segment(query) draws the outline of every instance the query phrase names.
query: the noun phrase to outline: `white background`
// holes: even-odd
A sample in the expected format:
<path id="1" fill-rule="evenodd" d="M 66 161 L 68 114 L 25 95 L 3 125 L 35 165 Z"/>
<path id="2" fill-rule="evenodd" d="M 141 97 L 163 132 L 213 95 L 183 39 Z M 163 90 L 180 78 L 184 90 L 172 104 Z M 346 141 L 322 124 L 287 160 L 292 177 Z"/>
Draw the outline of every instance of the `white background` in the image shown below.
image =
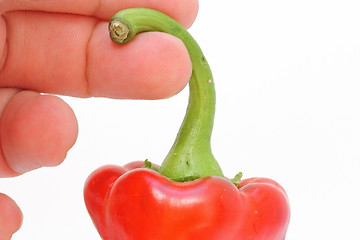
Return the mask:
<path id="1" fill-rule="evenodd" d="M 358 1 L 338 0 L 260 1 L 201 0 L 199 16 L 190 31 L 201 46 L 213 71 L 217 92 L 217 109 L 212 143 L 214 154 L 229 178 L 242 170 L 245 178 L 257 176 L 273 178 L 284 186 L 290 198 L 292 213 L 287 239 L 294 240 L 301 239 L 328 240 L 360 239 L 360 186 L 360 7 Z M 11 179 L 0 179 L 0 190 L 13 198 L 23 210 L 24 220 L 22 229 L 14 235 L 13 240 L 50 240 L 77 239 L 100 240 L 85 209 L 82 194 L 84 182 L 89 173 L 98 167 L 108 163 L 123 165 L 131 161 L 148 159 L 159 164 L 167 153 L 173 141 L 185 111 L 188 93 L 187 88 L 178 95 L 170 99 L 158 101 L 126 101 L 102 99 L 84 99 L 64 98 L 73 108 L 78 118 L 80 129 L 78 140 L 63 164 L 56 168 L 45 168 Z"/>

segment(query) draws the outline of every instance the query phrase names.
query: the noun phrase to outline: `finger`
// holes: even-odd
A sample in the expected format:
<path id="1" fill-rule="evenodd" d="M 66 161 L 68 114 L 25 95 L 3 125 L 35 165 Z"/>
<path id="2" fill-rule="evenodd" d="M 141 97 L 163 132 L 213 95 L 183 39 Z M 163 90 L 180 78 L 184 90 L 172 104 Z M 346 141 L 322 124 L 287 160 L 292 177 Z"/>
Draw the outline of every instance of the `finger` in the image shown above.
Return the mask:
<path id="1" fill-rule="evenodd" d="M 0 161 L 6 161 L 6 164 L 14 171 L 18 173 L 23 173 L 44 166 L 55 166 L 61 163 L 65 159 L 67 151 L 72 147 L 76 140 L 78 129 L 77 122 L 74 114 L 70 107 L 59 98 L 51 95 L 41 95 L 37 93 L 29 91 L 21 91 L 16 94 L 9 100 L 4 108 L 0 121 L 0 140 L 3 153 L 3 157 Z M 0 174 L 11 175 L 6 170 L 0 170 Z"/>
<path id="2" fill-rule="evenodd" d="M 196 17 L 198 9 L 198 0 L 166 0 L 162 1 L 146 0 L 91 0 L 93 1 L 85 0 L 79 0 L 75 1 L 71 0 L 54 0 L 50 1 L 44 0 L 31 1 L 25 0 L 19 0 L 15 1 L 11 0 L 0 1 L 0 11 L 7 12 L 5 11 L 27 10 L 47 12 L 66 13 L 70 13 L 80 15 L 93 16 L 105 20 L 109 19 L 113 15 L 120 10 L 128 8 L 141 7 L 155 9 L 171 16 L 185 27 L 190 27 Z"/>
<path id="3" fill-rule="evenodd" d="M 0 75 L 0 86 L 6 86 L 29 89 L 37 91 L 84 97 L 93 96 L 103 96 L 117 98 L 142 98 L 149 99 L 169 97 L 182 90 L 191 76 L 191 63 L 186 48 L 180 40 L 169 35 L 157 33 L 148 33 L 136 38 L 128 44 L 121 46 L 112 43 L 108 35 L 107 22 L 99 22 L 93 18 L 71 15 L 42 13 L 38 12 L 12 12 L 4 15 L 7 25 L 7 56 Z"/>
<path id="4" fill-rule="evenodd" d="M 11 236 L 19 229 L 22 223 L 22 215 L 21 211 L 14 201 L 7 196 L 1 193 L 0 194 L 0 239 L 3 240 L 10 240 Z"/>

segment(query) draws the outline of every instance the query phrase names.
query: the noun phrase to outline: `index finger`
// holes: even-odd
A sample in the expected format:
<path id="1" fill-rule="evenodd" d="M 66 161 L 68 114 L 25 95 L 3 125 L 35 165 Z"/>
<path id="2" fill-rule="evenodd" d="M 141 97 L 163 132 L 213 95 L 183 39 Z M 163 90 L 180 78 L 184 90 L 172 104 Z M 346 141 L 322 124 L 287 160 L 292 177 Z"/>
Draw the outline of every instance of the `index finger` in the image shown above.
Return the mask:
<path id="1" fill-rule="evenodd" d="M 123 9 L 130 8 L 141 7 L 154 9 L 162 12 L 170 16 L 187 28 L 190 27 L 194 20 L 198 9 L 198 0 L 175 0 L 157 1 L 135 0 L 75 0 L 77 1 L 69 0 L 54 0 L 50 1 L 44 0 L 30 1 L 26 0 L 8 1 L 0 1 L 0 13 L 11 11 L 26 10 L 59 13 L 66 13 L 89 16 L 105 20 L 109 19 L 113 15 L 117 12 Z"/>
<path id="2" fill-rule="evenodd" d="M 31 11 L 11 11 L 3 14 L 6 23 L 7 43 L 6 47 L 1 47 L 6 49 L 2 68 L 0 74 L 0 87 L 13 87 L 51 93 L 84 97 L 93 96 L 102 96 L 114 98 L 138 98 L 153 99 L 169 97 L 175 94 L 185 86 L 191 74 L 191 64 L 185 47 L 180 40 L 168 35 L 156 33 L 147 33 L 125 46 L 119 46 L 114 44 L 108 39 L 107 22 L 90 16 L 91 14 L 99 16 L 113 15 L 114 11 L 107 10 L 112 1 L 102 2 L 94 7 L 88 0 L 89 6 L 84 4 L 84 0 L 78 2 L 73 8 L 65 0 L 59 11 L 71 11 L 76 13 L 76 9 L 84 15 L 65 14 Z M 128 1 L 121 1 L 121 6 L 134 6 L 143 2 L 150 6 L 167 9 L 175 14 L 184 11 L 171 8 L 180 3 L 182 9 L 193 6 L 188 2 L 198 3 L 196 0 L 187 0 L 187 4 L 181 5 L 184 1 L 176 0 L 153 3 L 149 1 Z M 49 11 L 54 10 L 50 2 L 56 5 L 60 1 L 44 1 L 40 8 Z M 188 10 L 190 16 L 185 19 L 190 19 L 196 15 L 197 7 Z M 32 9 L 35 1 L 20 1 L 21 2 L 30 2 L 23 8 Z"/>

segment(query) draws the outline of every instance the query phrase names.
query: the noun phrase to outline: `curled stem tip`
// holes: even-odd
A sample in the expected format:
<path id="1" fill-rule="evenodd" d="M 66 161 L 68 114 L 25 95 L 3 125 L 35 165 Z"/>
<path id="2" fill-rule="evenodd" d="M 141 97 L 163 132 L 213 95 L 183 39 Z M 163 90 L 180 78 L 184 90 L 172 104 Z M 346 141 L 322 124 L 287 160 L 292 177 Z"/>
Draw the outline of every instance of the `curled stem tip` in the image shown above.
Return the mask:
<path id="1" fill-rule="evenodd" d="M 114 18 L 116 19 L 112 19 L 109 23 L 109 31 L 111 40 L 117 43 L 123 43 L 127 38 L 129 34 L 130 30 L 127 24 L 123 23 L 119 18 Z"/>

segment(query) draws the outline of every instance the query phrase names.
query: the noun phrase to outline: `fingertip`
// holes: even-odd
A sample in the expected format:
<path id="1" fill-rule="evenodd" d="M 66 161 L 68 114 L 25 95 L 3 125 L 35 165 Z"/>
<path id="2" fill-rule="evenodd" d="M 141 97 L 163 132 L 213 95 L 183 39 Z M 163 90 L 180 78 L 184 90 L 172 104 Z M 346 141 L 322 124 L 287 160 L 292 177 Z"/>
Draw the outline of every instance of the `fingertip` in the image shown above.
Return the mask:
<path id="1" fill-rule="evenodd" d="M 185 46 L 181 40 L 168 34 L 157 32 L 142 33 L 137 36 L 129 43 L 125 45 L 118 45 L 110 41 L 108 34 L 104 35 L 107 30 L 107 24 L 101 24 L 95 29 L 92 40 L 89 42 L 87 74 L 89 83 L 90 94 L 94 96 L 129 99 L 159 99 L 171 97 L 181 91 L 186 85 L 190 78 L 192 70 L 191 60 Z M 99 52 L 99 46 L 102 46 Z"/>
<path id="2" fill-rule="evenodd" d="M 192 25 L 195 20 L 198 13 L 199 5 L 199 0 L 177 0 L 155 1 L 133 0 L 124 0 L 120 1 L 114 0 L 108 0 L 106 3 L 101 5 L 97 10 L 95 15 L 100 18 L 104 19 L 108 19 L 118 11 L 123 9 L 134 8 L 147 8 L 154 9 L 158 11 L 162 12 L 168 15 L 174 19 L 187 29 Z"/>
<path id="3" fill-rule="evenodd" d="M 1 225 L 0 232 L 0 239 L 5 240 L 10 239 L 13 234 L 17 231 L 18 231 L 22 224 L 23 215 L 20 209 L 15 202 L 15 201 L 10 198 L 4 194 L 0 193 L 0 227 Z"/>
<path id="4" fill-rule="evenodd" d="M 67 152 L 73 145 L 77 137 L 78 128 L 76 118 L 71 108 L 60 98 L 50 95 L 43 95 L 30 91 L 22 91 L 12 97 L 4 109 L 0 124 L 0 137 L 4 156 L 10 168 L 19 173 L 24 173 L 31 170 L 45 166 L 57 166 L 65 159 Z"/>
<path id="5" fill-rule="evenodd" d="M 191 26 L 194 22 L 198 14 L 199 8 L 199 1 L 197 0 L 184 0 L 186 1 L 182 1 L 181 4 L 185 4 L 187 6 L 180 8 L 185 10 L 179 12 L 179 22 L 186 28 L 190 28 Z"/>

